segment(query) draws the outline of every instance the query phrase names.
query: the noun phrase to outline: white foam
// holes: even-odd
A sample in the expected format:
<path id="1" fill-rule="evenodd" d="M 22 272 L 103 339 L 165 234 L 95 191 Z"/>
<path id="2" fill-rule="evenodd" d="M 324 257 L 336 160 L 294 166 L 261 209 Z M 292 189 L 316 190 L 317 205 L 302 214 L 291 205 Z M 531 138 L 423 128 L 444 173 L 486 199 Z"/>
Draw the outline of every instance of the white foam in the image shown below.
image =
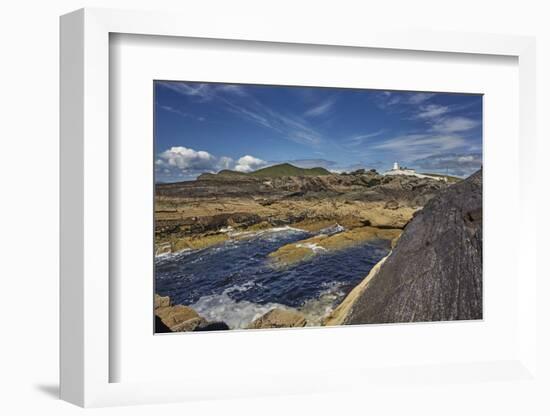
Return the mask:
<path id="1" fill-rule="evenodd" d="M 255 286 L 262 285 L 250 281 L 240 285 L 236 285 L 226 289 L 220 294 L 203 296 L 196 302 L 190 306 L 201 316 L 210 321 L 223 321 L 232 329 L 243 329 L 256 319 L 262 316 L 273 309 L 277 308 L 288 309 L 285 305 L 277 303 L 258 304 L 250 301 L 237 301 L 231 298 L 229 294 L 236 291 L 244 292 Z M 339 282 L 322 283 L 325 288 L 316 299 L 307 300 L 298 310 L 305 315 L 308 322 L 308 326 L 316 326 L 321 325 L 322 319 L 330 313 L 344 297 L 345 293 L 342 289 L 343 283 Z"/>
<path id="2" fill-rule="evenodd" d="M 327 249 L 323 247 L 318 245 L 317 243 L 299 243 L 295 245 L 295 247 L 300 248 L 308 248 L 312 250 L 315 253 L 326 251 L 327 251 Z"/>
<path id="3" fill-rule="evenodd" d="M 236 237 L 242 238 L 251 237 L 261 236 L 267 234 L 277 233 L 290 232 L 297 232 L 302 233 L 305 231 L 300 229 L 288 226 L 278 227 L 263 229 L 265 230 L 251 231 L 229 232 L 228 234 L 231 238 Z"/>
<path id="4" fill-rule="evenodd" d="M 253 321 L 273 309 L 279 307 L 284 308 L 283 305 L 275 303 L 259 304 L 248 301 L 234 301 L 228 294 L 229 291 L 235 290 L 235 288 L 231 288 L 225 290 L 222 294 L 203 296 L 195 303 L 190 306 L 201 316 L 210 321 L 223 321 L 232 329 L 241 329 L 245 328 Z"/>
<path id="5" fill-rule="evenodd" d="M 160 254 L 156 254 L 155 257 L 155 261 L 160 262 L 187 255 L 188 253 L 192 251 L 192 249 L 188 248 L 175 252 L 168 252 Z"/>

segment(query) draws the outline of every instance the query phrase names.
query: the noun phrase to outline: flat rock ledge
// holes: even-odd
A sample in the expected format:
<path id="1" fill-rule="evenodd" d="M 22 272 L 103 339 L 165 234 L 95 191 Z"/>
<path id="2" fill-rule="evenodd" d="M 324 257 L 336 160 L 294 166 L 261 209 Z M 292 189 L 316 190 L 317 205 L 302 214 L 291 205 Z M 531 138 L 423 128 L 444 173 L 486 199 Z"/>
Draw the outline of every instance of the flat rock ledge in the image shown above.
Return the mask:
<path id="1" fill-rule="evenodd" d="M 390 241 L 393 247 L 402 232 L 402 229 L 387 228 L 389 229 L 369 226 L 356 228 L 336 234 L 330 235 L 319 235 L 293 243 L 285 245 L 268 255 L 273 267 L 286 267 L 293 264 L 310 259 L 315 256 L 347 248 L 370 241 L 379 240 L 383 240 Z"/>
<path id="2" fill-rule="evenodd" d="M 262 205 L 262 201 L 249 198 L 245 200 L 224 199 L 220 200 L 206 200 L 198 204 L 194 201 L 178 201 L 178 208 L 168 207 L 168 201 L 157 201 L 155 251 L 156 256 L 190 250 L 198 250 L 221 244 L 231 239 L 246 238 L 256 232 L 267 229 L 288 226 L 316 233 L 337 223 L 348 229 L 369 226 L 380 228 L 404 228 L 418 208 L 401 204 L 393 198 L 387 201 L 335 200 L 315 199 L 310 201 L 304 200 L 279 200 L 266 206 Z"/>
<path id="3" fill-rule="evenodd" d="M 223 322 L 209 322 L 198 314 L 195 310 L 188 306 L 182 305 L 172 305 L 171 301 L 169 296 L 162 296 L 155 294 L 154 304 L 155 322 L 155 333 L 178 332 L 205 331 L 218 330 L 226 330 L 230 328 Z"/>
<path id="4" fill-rule="evenodd" d="M 248 329 L 286 328 L 299 327 L 304 327 L 307 325 L 307 321 L 304 315 L 297 311 L 289 309 L 275 308 L 253 321 L 247 328 Z"/>

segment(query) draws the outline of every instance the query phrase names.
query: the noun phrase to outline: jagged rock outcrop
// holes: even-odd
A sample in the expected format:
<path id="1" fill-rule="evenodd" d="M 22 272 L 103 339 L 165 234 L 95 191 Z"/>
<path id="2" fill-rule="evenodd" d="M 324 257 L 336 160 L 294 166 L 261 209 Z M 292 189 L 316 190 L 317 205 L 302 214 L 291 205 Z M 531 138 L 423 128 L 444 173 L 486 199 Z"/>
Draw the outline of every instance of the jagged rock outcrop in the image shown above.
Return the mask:
<path id="1" fill-rule="evenodd" d="M 352 292 L 355 299 L 344 299 L 346 307 L 336 311 L 326 323 L 330 325 L 341 324 L 355 324 L 482 319 L 482 171 L 480 170 L 467 179 L 444 190 L 428 202 L 422 210 L 418 211 L 405 229 L 391 255 L 385 259 L 378 269 L 363 282 L 360 290 Z"/>

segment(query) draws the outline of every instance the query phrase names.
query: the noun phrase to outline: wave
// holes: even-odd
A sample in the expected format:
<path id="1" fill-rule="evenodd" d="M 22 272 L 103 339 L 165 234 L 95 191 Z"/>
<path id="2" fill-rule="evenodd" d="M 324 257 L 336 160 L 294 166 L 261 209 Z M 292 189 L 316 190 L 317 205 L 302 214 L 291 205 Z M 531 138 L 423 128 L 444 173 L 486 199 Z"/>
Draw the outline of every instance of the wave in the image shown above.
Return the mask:
<path id="1" fill-rule="evenodd" d="M 286 308 L 284 305 L 276 303 L 259 304 L 248 301 L 236 301 L 228 295 L 235 291 L 245 291 L 257 284 L 252 282 L 248 282 L 239 286 L 233 286 L 224 290 L 221 294 L 203 296 L 196 302 L 190 306 L 201 316 L 210 321 L 223 321 L 232 329 L 244 329 L 253 321 L 271 310 L 275 308 Z"/>
<path id="2" fill-rule="evenodd" d="M 250 281 L 244 284 L 232 286 L 226 289 L 220 294 L 203 296 L 196 302 L 190 305 L 197 313 L 209 321 L 223 321 L 232 329 L 244 329 L 252 322 L 273 309 L 277 308 L 288 309 L 288 305 L 272 302 L 264 304 L 260 304 L 244 300 L 238 302 L 229 295 L 235 291 L 244 292 L 255 286 L 263 286 L 260 284 Z M 331 282 L 322 284 L 325 288 L 316 298 L 308 300 L 301 306 L 296 309 L 305 315 L 308 322 L 308 326 L 314 326 L 321 325 L 322 319 L 330 313 L 339 303 L 344 297 L 346 293 L 343 289 L 344 285 L 340 282 Z"/>
<path id="3" fill-rule="evenodd" d="M 182 257 L 184 257 L 190 254 L 193 250 L 188 248 L 175 252 L 169 252 L 160 254 L 156 254 L 154 258 L 156 264 L 160 264 L 164 262 L 176 260 Z"/>

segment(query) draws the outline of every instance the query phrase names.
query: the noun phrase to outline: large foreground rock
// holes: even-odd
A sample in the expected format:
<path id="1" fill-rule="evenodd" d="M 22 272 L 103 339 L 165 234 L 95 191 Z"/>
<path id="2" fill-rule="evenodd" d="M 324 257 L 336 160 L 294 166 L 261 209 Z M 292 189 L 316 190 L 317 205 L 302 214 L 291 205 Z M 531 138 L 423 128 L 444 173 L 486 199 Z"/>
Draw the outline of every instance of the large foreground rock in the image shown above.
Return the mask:
<path id="1" fill-rule="evenodd" d="M 482 319 L 482 171 L 480 170 L 469 178 L 448 188 L 429 201 L 423 209 L 417 213 L 405 229 L 392 253 L 377 270 L 364 281 L 361 290 L 352 292 L 354 299 L 345 299 L 346 305 L 330 318 L 327 324 L 359 324 L 426 321 Z"/>

